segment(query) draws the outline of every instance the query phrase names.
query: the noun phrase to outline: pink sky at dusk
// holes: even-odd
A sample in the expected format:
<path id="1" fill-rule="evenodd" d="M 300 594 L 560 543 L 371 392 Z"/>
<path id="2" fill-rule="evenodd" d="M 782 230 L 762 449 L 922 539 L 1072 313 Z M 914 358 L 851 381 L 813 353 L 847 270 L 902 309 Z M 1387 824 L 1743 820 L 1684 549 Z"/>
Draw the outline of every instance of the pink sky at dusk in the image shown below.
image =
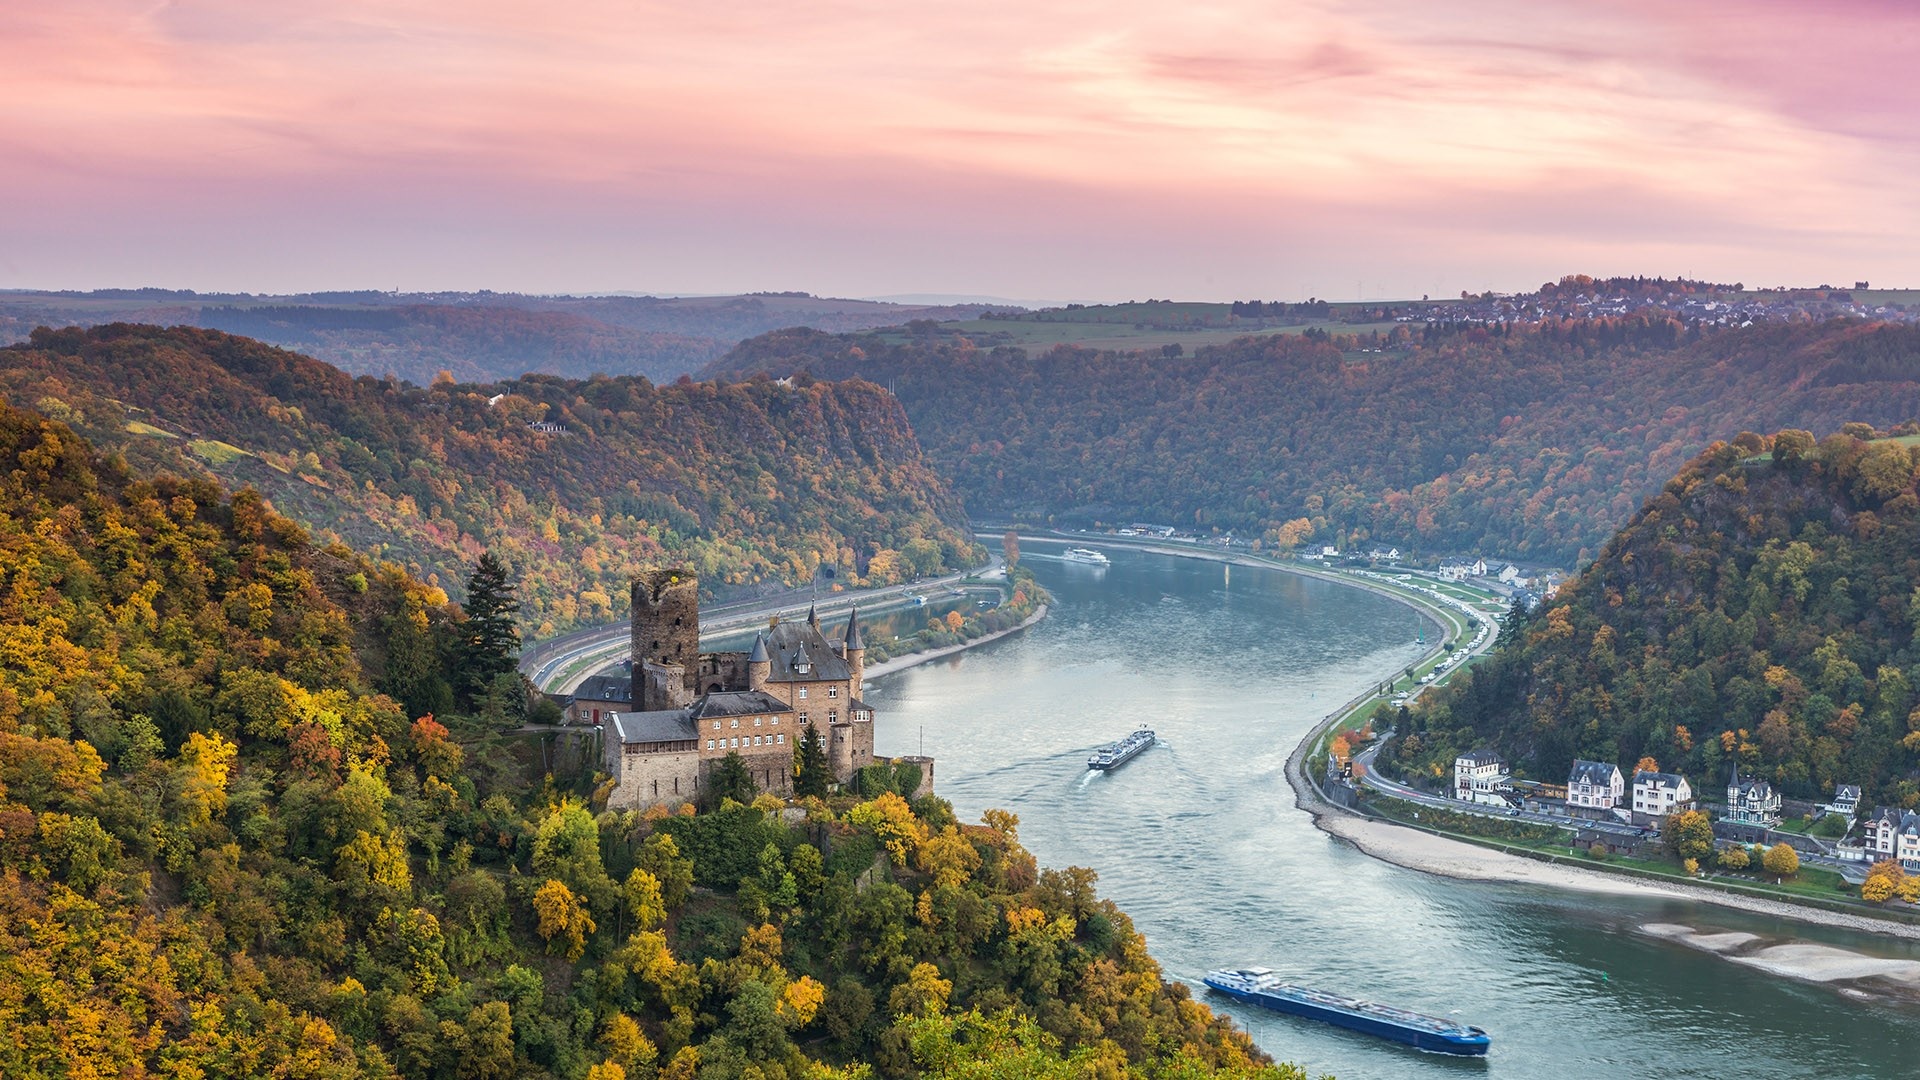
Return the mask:
<path id="1" fill-rule="evenodd" d="M 349 0 L 295 6 L 270 0 L 63 1 L 0 7 L 0 287 L 77 288 L 144 285 L 258 291 L 359 288 L 702 292 L 798 289 L 833 295 L 958 293 L 1041 299 L 1385 297 L 1531 287 L 1567 272 L 1673 274 L 1763 283 L 1919 285 L 1920 133 L 1919 10 L 1887 0 L 1576 4 L 1500 0 L 1155 4 L 1037 0 L 1021 3 L 738 2 Z"/>

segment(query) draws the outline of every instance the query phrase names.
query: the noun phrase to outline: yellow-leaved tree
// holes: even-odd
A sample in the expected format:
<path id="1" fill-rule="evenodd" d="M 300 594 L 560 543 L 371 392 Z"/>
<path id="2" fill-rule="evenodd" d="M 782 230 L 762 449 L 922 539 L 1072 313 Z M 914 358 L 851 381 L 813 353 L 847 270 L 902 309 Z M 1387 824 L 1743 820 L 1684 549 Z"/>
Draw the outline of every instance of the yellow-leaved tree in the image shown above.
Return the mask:
<path id="1" fill-rule="evenodd" d="M 584 952 L 587 935 L 593 933 L 597 927 L 585 905 L 564 883 L 556 879 L 548 879 L 535 893 L 533 902 L 538 920 L 538 931 L 548 943 L 549 951 L 554 950 L 556 939 L 565 940 L 567 961 L 577 961 Z"/>

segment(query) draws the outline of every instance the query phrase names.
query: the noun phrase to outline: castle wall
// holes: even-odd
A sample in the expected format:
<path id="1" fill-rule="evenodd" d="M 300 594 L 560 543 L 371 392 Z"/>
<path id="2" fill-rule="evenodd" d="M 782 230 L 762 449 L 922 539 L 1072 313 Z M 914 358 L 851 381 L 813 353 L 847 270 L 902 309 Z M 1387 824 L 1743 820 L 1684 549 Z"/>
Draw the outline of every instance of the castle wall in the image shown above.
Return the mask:
<path id="1" fill-rule="evenodd" d="M 701 653 L 695 680 L 696 695 L 713 691 L 733 691 L 751 689 L 748 664 L 747 652 Z"/>
<path id="2" fill-rule="evenodd" d="M 695 800 L 701 775 L 701 756 L 695 749 L 662 750 L 644 749 L 638 746 L 622 748 L 615 742 L 611 756 L 618 754 L 618 766 L 614 773 L 618 781 L 607 801 L 610 809 L 640 809 L 657 804 L 676 805 Z"/>

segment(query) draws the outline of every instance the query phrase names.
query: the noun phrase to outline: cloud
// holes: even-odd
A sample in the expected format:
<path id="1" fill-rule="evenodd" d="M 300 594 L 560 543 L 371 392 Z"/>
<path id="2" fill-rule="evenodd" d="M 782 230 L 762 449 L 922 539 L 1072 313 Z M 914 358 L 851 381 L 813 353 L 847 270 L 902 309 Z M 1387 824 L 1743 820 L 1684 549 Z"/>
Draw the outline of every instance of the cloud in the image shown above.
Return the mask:
<path id="1" fill-rule="evenodd" d="M 1461 272 L 1516 287 L 1572 270 L 1792 275 L 1796 264 L 1898 278 L 1920 226 L 1910 189 L 1916 86 L 1905 51 L 1920 18 L 1894 3 L 1523 4 L 1506 0 L 1159 4 L 1081 2 L 887 5 L 868 0 L 712 5 L 600 0 L 537 7 L 503 0 L 343 0 L 319 7 L 239 0 L 71 1 L 0 9 L 0 70 L 19 109 L 0 111 L 0 196 L 32 209 L 33 231 L 13 230 L 6 285 L 103 284 L 127 280 L 264 288 L 371 281 L 405 266 L 411 286 L 985 291 L 1053 295 L 1284 294 L 1318 265 L 1418 294 Z"/>

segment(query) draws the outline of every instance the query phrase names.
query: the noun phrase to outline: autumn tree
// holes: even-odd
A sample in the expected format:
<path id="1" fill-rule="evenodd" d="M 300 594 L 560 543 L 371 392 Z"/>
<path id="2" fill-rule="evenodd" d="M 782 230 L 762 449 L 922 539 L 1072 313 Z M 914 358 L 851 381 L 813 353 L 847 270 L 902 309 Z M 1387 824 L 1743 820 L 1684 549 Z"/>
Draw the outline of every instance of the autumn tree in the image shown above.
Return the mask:
<path id="1" fill-rule="evenodd" d="M 574 894 L 565 884 L 556 879 L 548 879 L 534 893 L 533 904 L 538 923 L 538 932 L 549 944 L 549 951 L 564 945 L 566 959 L 570 962 L 578 960 L 585 951 L 586 937 L 598 929 L 582 899 Z"/>
<path id="2" fill-rule="evenodd" d="M 1706 856 L 1713 851 L 1713 834 L 1711 821 L 1704 812 L 1689 810 L 1669 814 L 1662 827 L 1662 839 L 1669 852 L 1679 859 L 1698 859 Z"/>
<path id="3" fill-rule="evenodd" d="M 1010 529 L 1003 534 L 1002 541 L 1004 562 L 1009 569 L 1019 564 L 1020 552 L 1019 534 L 1017 530 Z"/>
<path id="4" fill-rule="evenodd" d="M 1791 845 L 1785 842 L 1780 842 L 1767 849 L 1761 863 L 1767 872 L 1778 877 L 1789 877 L 1797 874 L 1800 867 L 1800 861 L 1797 853 Z"/>

